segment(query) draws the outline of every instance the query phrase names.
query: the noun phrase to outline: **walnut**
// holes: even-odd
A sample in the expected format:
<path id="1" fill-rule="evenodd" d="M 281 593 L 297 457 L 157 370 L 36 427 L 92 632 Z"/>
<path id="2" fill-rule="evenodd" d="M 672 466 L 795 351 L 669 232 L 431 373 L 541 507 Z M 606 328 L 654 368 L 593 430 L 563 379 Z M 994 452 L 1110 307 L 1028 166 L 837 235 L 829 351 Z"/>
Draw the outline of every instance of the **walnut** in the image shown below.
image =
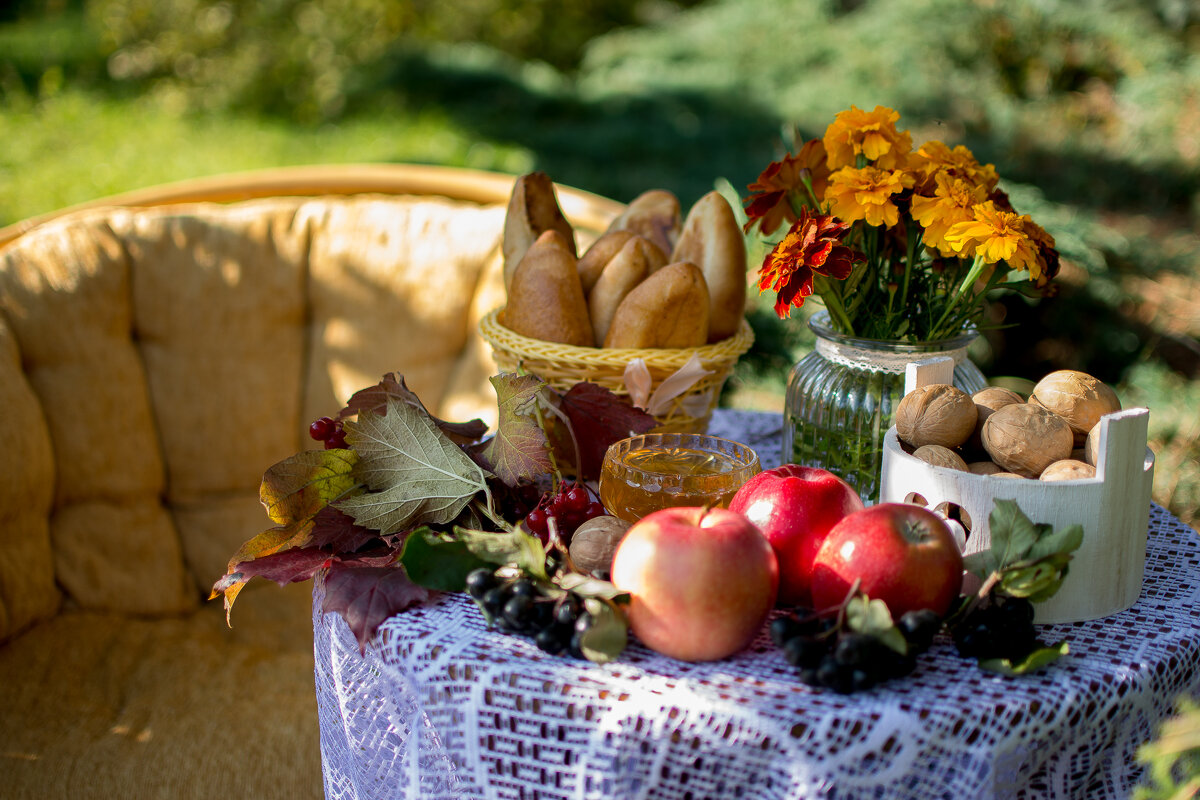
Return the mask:
<path id="1" fill-rule="evenodd" d="M 1001 467 L 991 461 L 975 461 L 967 464 L 968 471 L 974 474 L 981 475 L 993 475 L 1005 471 Z"/>
<path id="2" fill-rule="evenodd" d="M 973 394 L 972 399 L 976 407 L 977 418 L 975 427 L 966 444 L 967 448 L 974 453 L 982 453 L 982 428 L 987 418 L 996 410 L 1006 405 L 1025 402 L 1021 395 L 1010 389 L 999 387 L 988 387 Z"/>
<path id="3" fill-rule="evenodd" d="M 952 450 L 940 445 L 923 445 L 915 450 L 912 455 L 917 458 L 935 466 L 939 466 L 962 471 L 967 471 L 967 465 L 959 455 Z"/>
<path id="4" fill-rule="evenodd" d="M 982 444 L 992 460 L 1006 470 L 1026 477 L 1035 478 L 1051 463 L 1068 458 L 1073 448 L 1073 435 L 1070 427 L 1064 419 L 1036 404 L 1023 403 L 1003 406 L 988 417 L 982 432 Z"/>
<path id="5" fill-rule="evenodd" d="M 610 571 L 613 557 L 618 546 L 630 526 L 629 522 L 613 516 L 603 515 L 585 521 L 574 531 L 569 548 L 569 555 L 576 568 L 582 572 L 590 574 L 605 575 Z"/>
<path id="6" fill-rule="evenodd" d="M 989 477 L 993 478 L 1025 480 L 1025 476 L 1010 472 L 1000 472 L 990 475 Z"/>
<path id="7" fill-rule="evenodd" d="M 977 416 L 975 405 L 970 396 L 956 387 L 946 384 L 931 384 L 914 390 L 903 397 L 897 407 L 895 417 L 898 438 L 916 448 L 926 445 L 938 445 L 948 448 L 954 448 L 963 444 L 974 429 Z"/>
<path id="8" fill-rule="evenodd" d="M 1083 461 L 1093 466 L 1097 466 L 1099 454 L 1100 425 L 1098 422 L 1088 433 L 1085 440 Z"/>
<path id="9" fill-rule="evenodd" d="M 1095 467 L 1082 461 L 1071 459 L 1064 459 L 1051 464 L 1040 474 L 1040 481 L 1055 481 L 1094 478 L 1096 474 Z"/>
<path id="10" fill-rule="evenodd" d="M 1030 400 L 1048 409 L 1066 420 L 1080 442 L 1105 414 L 1121 410 L 1120 402 L 1114 391 L 1104 383 L 1086 373 L 1073 370 L 1060 370 L 1047 374 L 1035 386 Z"/>

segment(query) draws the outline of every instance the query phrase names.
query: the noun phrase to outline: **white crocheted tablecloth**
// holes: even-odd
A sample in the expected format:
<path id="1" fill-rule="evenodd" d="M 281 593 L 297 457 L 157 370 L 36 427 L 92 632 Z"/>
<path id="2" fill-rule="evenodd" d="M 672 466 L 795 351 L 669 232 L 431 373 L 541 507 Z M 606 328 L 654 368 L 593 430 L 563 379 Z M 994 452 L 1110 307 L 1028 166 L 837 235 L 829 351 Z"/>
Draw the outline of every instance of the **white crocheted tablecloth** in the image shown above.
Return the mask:
<path id="1" fill-rule="evenodd" d="M 339 615 L 314 613 L 317 691 L 326 794 L 328 798 L 440 800 L 459 798 L 673 800 L 810 798 L 923 800 L 973 798 L 1126 799 L 1142 774 L 1135 754 L 1182 695 L 1200 696 L 1200 542 L 1196 533 L 1157 505 L 1151 509 L 1145 584 L 1135 607 L 1096 622 L 1040 626 L 1043 641 L 1070 640 L 1071 654 L 1036 674 L 1010 679 L 983 672 L 959 656 L 944 635 L 921 659 L 914 675 L 847 697 L 803 685 L 764 632 L 747 651 L 727 660 L 692 665 L 663 657 L 633 642 L 618 661 L 604 666 L 540 653 L 531 641 L 490 631 L 466 594 L 451 595 L 388 620 L 364 656 Z M 779 415 L 719 411 L 709 431 L 753 445 L 767 466 L 779 463 Z"/>

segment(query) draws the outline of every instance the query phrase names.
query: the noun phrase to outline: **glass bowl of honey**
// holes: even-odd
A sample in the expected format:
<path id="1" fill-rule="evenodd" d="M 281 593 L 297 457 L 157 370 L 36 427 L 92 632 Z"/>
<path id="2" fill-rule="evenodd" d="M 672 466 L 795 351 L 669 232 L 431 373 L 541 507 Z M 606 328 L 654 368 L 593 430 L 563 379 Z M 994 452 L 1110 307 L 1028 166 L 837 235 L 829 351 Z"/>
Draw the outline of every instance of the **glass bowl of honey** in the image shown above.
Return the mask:
<path id="1" fill-rule="evenodd" d="M 652 512 L 667 507 L 696 506 L 712 506 L 727 507 L 739 488 L 761 470 L 759 458 L 751 448 L 738 442 L 709 435 L 689 433 L 651 433 L 632 437 L 616 442 L 608 448 L 604 458 L 599 483 L 600 500 L 609 513 L 631 523 Z"/>

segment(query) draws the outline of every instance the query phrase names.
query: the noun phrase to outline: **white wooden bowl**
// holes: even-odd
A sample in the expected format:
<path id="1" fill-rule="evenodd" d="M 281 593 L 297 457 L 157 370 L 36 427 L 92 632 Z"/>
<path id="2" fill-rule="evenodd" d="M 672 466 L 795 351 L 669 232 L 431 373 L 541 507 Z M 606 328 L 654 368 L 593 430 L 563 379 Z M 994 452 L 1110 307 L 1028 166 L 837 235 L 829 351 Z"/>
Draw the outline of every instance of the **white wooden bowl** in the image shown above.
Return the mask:
<path id="1" fill-rule="evenodd" d="M 884 438 L 880 502 L 903 502 L 916 493 L 932 508 L 947 502 L 962 507 L 971 522 L 964 552 L 968 554 L 990 548 L 988 520 L 995 498 L 1013 499 L 1033 522 L 1050 524 L 1057 528 L 1077 523 L 1084 527 L 1083 543 L 1075 553 L 1063 585 L 1054 597 L 1035 606 L 1037 623 L 1073 622 L 1104 617 L 1128 609 L 1138 598 L 1142 585 L 1155 455 L 1146 447 L 1149 409 L 1135 408 L 1109 414 L 1101 419 L 1095 478 L 1050 482 L 1033 479 L 993 478 L 929 464 L 903 451 L 893 425 Z M 935 358 L 908 365 L 905 392 L 933 383 L 950 383 L 953 365 L 949 359 Z"/>

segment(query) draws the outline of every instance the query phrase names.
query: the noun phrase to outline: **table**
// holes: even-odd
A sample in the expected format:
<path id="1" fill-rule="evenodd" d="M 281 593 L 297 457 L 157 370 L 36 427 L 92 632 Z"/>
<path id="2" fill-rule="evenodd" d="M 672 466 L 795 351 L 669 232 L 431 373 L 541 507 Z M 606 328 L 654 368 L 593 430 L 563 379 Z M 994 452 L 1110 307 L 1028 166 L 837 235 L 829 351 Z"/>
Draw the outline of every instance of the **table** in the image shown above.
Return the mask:
<path id="1" fill-rule="evenodd" d="M 633 642 L 617 662 L 602 666 L 540 653 L 529 640 L 491 632 L 468 597 L 454 593 L 388 620 L 364 656 L 339 615 L 314 613 L 316 677 L 326 795 L 330 798 L 513 799 L 603 798 L 671 800 L 804 798 L 917 800 L 973 798 L 1125 800 L 1142 774 L 1135 751 L 1172 711 L 1178 695 L 1200 696 L 1200 538 L 1158 505 L 1151 510 L 1145 583 L 1138 603 L 1126 612 L 1093 622 L 1041 626 L 1043 641 L 1070 641 L 1071 654 L 1036 674 L 1017 678 L 995 676 L 958 657 L 947 637 L 940 636 L 912 676 L 846 697 L 803 686 L 763 632 L 746 652 L 722 661 L 692 665 L 663 657 Z M 765 467 L 778 464 L 781 418 L 774 414 L 718 410 L 709 431 L 755 446 Z"/>

